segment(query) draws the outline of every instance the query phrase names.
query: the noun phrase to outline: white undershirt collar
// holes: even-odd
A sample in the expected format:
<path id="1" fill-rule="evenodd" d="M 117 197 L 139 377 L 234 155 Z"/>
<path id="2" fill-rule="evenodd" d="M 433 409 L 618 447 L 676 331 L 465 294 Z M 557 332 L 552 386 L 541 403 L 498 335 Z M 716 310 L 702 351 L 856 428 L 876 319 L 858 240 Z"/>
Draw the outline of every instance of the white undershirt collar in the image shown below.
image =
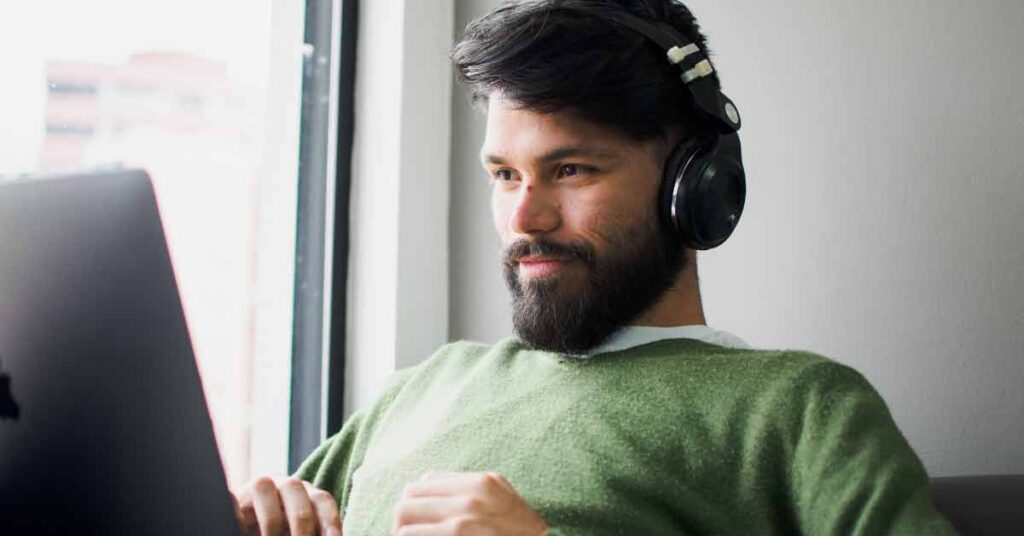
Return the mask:
<path id="1" fill-rule="evenodd" d="M 686 325 L 669 327 L 631 326 L 624 327 L 602 344 L 588 351 L 586 355 L 578 356 L 584 358 L 599 354 L 622 350 L 662 340 L 683 338 L 699 340 L 708 343 L 731 348 L 752 348 L 744 340 L 730 333 L 713 329 L 705 325 Z"/>

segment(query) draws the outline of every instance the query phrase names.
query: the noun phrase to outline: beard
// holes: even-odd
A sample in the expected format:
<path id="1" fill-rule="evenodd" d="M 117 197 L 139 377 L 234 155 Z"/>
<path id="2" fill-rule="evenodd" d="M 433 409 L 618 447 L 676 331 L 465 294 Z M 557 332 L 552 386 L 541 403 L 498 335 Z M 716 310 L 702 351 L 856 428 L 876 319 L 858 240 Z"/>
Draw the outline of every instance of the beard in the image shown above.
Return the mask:
<path id="1" fill-rule="evenodd" d="M 584 241 L 562 244 L 543 238 L 516 241 L 506 248 L 503 257 L 504 276 L 512 297 L 514 329 L 518 338 L 533 348 L 559 353 L 568 356 L 580 356 L 600 344 L 652 306 L 673 284 L 687 261 L 685 250 L 671 232 L 659 224 L 657 218 L 653 217 L 632 228 L 614 227 L 608 233 L 607 253 L 598 256 L 593 245 Z M 554 275 L 522 281 L 519 276 L 519 259 L 527 256 L 540 256 L 567 261 Z M 569 273 L 574 266 L 583 268 L 583 275 Z"/>

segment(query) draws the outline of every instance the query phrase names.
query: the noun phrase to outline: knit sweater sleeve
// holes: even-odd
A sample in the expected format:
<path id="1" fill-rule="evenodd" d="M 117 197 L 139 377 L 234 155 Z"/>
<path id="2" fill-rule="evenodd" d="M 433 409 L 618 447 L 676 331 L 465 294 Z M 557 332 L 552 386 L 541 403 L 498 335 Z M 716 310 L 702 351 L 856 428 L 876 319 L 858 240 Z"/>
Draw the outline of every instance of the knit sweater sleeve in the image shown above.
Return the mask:
<path id="1" fill-rule="evenodd" d="M 330 491 L 343 509 L 350 489 L 350 479 L 358 463 L 358 456 L 354 448 L 365 421 L 365 413 L 357 412 L 350 417 L 339 432 L 322 443 L 300 466 L 294 476 L 311 483 L 318 488 Z"/>
<path id="2" fill-rule="evenodd" d="M 361 465 L 376 426 L 387 413 L 394 399 L 400 392 L 410 377 L 414 375 L 419 368 L 413 367 L 394 373 L 389 379 L 380 397 L 367 411 L 353 413 L 338 432 L 323 442 L 300 466 L 294 476 L 311 483 L 318 488 L 331 492 L 343 513 L 347 506 L 355 470 Z"/>
<path id="3" fill-rule="evenodd" d="M 954 530 L 933 505 L 926 470 L 895 424 L 883 400 L 862 375 L 848 367 L 831 362 L 820 362 L 806 370 L 796 381 L 798 392 L 793 401 L 800 401 L 795 435 L 791 471 L 793 496 L 798 524 L 804 534 L 884 535 L 940 535 L 955 534 Z"/>

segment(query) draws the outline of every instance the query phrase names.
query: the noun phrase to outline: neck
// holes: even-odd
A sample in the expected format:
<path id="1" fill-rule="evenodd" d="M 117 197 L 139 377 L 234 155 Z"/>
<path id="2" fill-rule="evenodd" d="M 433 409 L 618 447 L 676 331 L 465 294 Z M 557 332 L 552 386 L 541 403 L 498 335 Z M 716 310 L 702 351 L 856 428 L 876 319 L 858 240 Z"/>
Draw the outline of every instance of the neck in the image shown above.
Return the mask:
<path id="1" fill-rule="evenodd" d="M 687 250 L 688 257 L 684 269 L 680 271 L 671 287 L 664 292 L 657 302 L 633 321 L 633 325 L 656 327 L 667 327 L 683 325 L 706 325 L 700 294 L 695 252 Z"/>

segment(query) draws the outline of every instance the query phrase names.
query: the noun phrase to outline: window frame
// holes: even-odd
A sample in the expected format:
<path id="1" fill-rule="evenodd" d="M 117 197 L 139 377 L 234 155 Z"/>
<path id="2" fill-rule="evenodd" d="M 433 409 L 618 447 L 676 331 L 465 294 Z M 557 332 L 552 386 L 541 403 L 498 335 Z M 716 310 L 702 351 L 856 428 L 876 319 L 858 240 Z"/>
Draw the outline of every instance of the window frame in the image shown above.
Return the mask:
<path id="1" fill-rule="evenodd" d="M 328 432 L 342 426 L 345 374 L 346 314 L 349 241 L 348 217 L 354 120 L 355 65 L 358 23 L 358 0 L 306 0 L 304 48 L 296 249 L 296 259 L 289 430 L 288 471 L 293 473 L 305 458 L 325 439 Z"/>

